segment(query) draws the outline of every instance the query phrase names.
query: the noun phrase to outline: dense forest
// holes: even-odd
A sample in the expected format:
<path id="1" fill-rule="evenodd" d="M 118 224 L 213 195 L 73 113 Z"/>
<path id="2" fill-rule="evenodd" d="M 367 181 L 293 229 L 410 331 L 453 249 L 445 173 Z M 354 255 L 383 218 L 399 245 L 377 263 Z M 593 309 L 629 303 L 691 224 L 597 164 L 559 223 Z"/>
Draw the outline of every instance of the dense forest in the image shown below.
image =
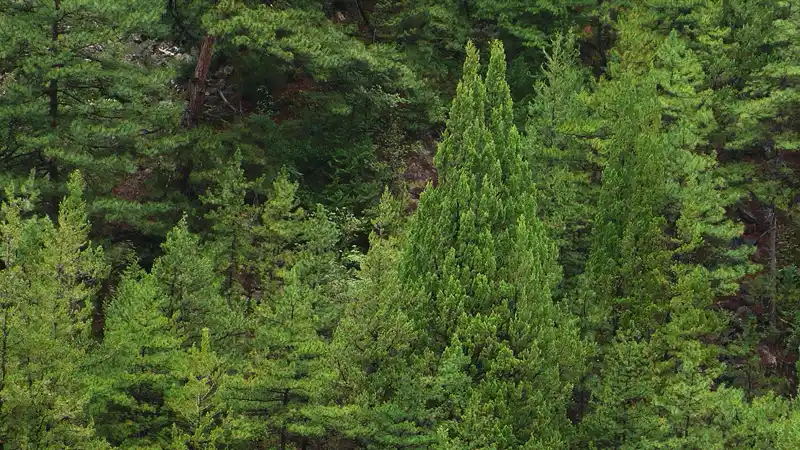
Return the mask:
<path id="1" fill-rule="evenodd" d="M 0 450 L 33 449 L 795 449 L 800 448 L 800 405 L 796 399 L 800 319 L 800 120 L 800 3 L 789 0 L 0 0 Z"/>

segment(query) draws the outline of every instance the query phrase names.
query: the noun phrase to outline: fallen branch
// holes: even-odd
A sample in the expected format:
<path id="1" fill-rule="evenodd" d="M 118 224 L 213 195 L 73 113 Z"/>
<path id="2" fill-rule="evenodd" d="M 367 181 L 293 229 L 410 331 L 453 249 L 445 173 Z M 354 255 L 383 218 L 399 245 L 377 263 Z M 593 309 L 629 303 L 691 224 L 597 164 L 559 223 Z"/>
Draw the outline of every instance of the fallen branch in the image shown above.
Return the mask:
<path id="1" fill-rule="evenodd" d="M 220 96 L 225 103 L 226 104 L 236 113 L 239 112 L 227 99 L 224 95 L 222 91 L 218 91 Z"/>

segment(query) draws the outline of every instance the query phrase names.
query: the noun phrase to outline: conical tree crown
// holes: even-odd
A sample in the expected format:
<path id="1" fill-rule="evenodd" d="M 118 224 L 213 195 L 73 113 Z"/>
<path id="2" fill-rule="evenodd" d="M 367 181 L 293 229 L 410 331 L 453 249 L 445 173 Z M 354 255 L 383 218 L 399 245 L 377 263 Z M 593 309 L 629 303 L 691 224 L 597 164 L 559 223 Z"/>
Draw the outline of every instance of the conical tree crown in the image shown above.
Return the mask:
<path id="1" fill-rule="evenodd" d="M 469 44 L 463 74 L 436 161 L 440 184 L 428 188 L 420 200 L 419 210 L 410 227 L 401 276 L 413 292 L 419 290 L 427 296 L 411 313 L 424 338 L 421 349 L 441 356 L 435 383 L 446 387 L 442 397 L 458 398 L 457 402 L 446 401 L 438 407 L 445 424 L 440 437 L 443 448 L 518 448 L 527 444 L 538 448 L 564 445 L 563 436 L 569 427 L 565 411 L 571 388 L 570 377 L 582 353 L 571 321 L 552 303 L 551 292 L 561 273 L 556 261 L 557 249 L 536 213 L 535 190 L 527 163 L 521 156 L 520 136 L 513 122 L 513 104 L 505 77 L 505 57 L 501 43 L 493 42 L 486 79 L 480 76 L 478 50 Z"/>
<path id="2" fill-rule="evenodd" d="M 510 279 L 509 264 L 515 257 L 513 253 L 519 222 L 525 222 L 527 233 L 540 234 L 542 227 L 536 216 L 534 189 L 529 170 L 521 155 L 519 134 L 512 120 L 513 104 L 505 77 L 505 57 L 501 43 L 495 42 L 492 46 L 488 72 L 485 81 L 481 78 L 478 49 L 468 44 L 462 79 L 458 86 L 444 138 L 437 153 L 438 186 L 428 189 L 421 198 L 417 218 L 411 226 L 408 252 L 404 267 L 406 277 L 421 280 L 434 298 L 420 315 L 437 321 L 444 327 L 434 326 L 444 343 L 447 329 L 451 330 L 458 311 L 473 312 L 490 309 L 493 294 L 502 292 L 504 297 L 514 296 L 515 286 L 526 281 Z M 548 240 L 536 238 L 543 248 L 526 250 L 538 254 L 536 261 L 546 275 L 537 289 L 548 291 L 558 277 L 555 263 L 556 249 Z M 444 287 L 455 282 L 452 290 Z"/>

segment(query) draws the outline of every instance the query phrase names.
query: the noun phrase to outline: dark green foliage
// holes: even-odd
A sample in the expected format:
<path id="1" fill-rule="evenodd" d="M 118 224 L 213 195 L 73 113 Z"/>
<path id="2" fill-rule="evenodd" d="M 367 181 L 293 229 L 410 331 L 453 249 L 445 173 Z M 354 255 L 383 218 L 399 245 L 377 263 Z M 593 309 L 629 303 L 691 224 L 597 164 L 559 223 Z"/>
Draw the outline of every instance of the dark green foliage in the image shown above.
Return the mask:
<path id="1" fill-rule="evenodd" d="M 0 0 L 0 439 L 0 449 L 478 449 L 605 448 L 800 449 L 797 385 L 798 295 L 797 188 L 799 19 L 797 6 L 785 0 L 497 0 L 208 1 Z"/>
<path id="2" fill-rule="evenodd" d="M 0 5 L 0 38 L 4 43 L 0 56 L 0 126 L 3 130 L 2 146 L 3 180 L 7 182 L 34 169 L 39 173 L 47 174 L 53 184 L 44 191 L 47 200 L 53 200 L 52 193 L 60 193 L 67 174 L 80 168 L 91 189 L 88 198 L 103 197 L 105 201 L 92 207 L 112 221 L 145 226 L 147 216 L 160 213 L 159 206 L 108 197 L 112 190 L 132 174 L 142 171 L 159 171 L 158 165 L 171 149 L 170 137 L 177 125 L 180 102 L 173 102 L 168 83 L 174 75 L 171 64 L 155 62 L 146 52 L 136 52 L 134 42 L 140 34 L 158 35 L 164 31 L 160 25 L 160 3 L 144 0 L 123 5 L 106 2 L 27 2 L 3 1 Z"/>
<path id="3" fill-rule="evenodd" d="M 597 197 L 596 187 L 591 183 L 599 159 L 592 151 L 589 141 L 602 131 L 590 108 L 588 73 L 579 66 L 576 43 L 574 35 L 558 35 L 553 42 L 552 49 L 547 55 L 547 64 L 544 70 L 544 80 L 536 84 L 534 100 L 528 105 L 527 139 L 525 143 L 536 189 L 540 217 L 550 230 L 551 235 L 559 244 L 559 256 L 566 275 L 565 284 L 574 281 L 574 276 L 580 273 L 585 263 L 594 205 Z"/>

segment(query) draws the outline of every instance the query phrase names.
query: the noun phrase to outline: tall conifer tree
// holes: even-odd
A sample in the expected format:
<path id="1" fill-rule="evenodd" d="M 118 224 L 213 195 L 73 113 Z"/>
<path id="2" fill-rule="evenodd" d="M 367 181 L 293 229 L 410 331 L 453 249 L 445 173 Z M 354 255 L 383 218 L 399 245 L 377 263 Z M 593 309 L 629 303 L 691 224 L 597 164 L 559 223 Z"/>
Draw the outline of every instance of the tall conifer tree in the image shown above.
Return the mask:
<path id="1" fill-rule="evenodd" d="M 110 201 L 96 205 L 114 217 L 128 223 L 147 224 L 147 215 L 162 212 L 157 208 L 146 208 L 118 198 L 112 200 L 109 194 L 125 177 L 141 168 L 157 170 L 156 159 L 167 155 L 181 104 L 170 100 L 169 79 L 175 75 L 171 67 L 157 64 L 147 55 L 136 55 L 134 40 L 141 34 L 157 36 L 164 31 L 159 24 L 163 9 L 162 2 L 139 0 L 125 4 L 100 1 L 68 1 L 20 2 L 3 0 L 0 5 L 0 71 L 3 75 L 0 90 L 0 127 L 3 131 L 0 159 L 4 172 L 0 177 L 4 180 L 26 174 L 32 168 L 47 175 L 55 183 L 42 192 L 49 199 L 72 170 L 81 169 L 91 193 Z"/>
<path id="2" fill-rule="evenodd" d="M 83 179 L 77 171 L 71 177 L 68 185 L 69 193 L 60 204 L 57 225 L 47 219 L 23 218 L 29 198 L 18 199 L 13 188 L 6 191 L 12 199 L 3 204 L 1 224 L 3 269 L 0 273 L 0 285 L 3 289 L 0 362 L 0 441 L 7 442 L 14 448 L 102 448 L 104 440 L 95 438 L 92 424 L 84 409 L 87 402 L 88 380 L 80 374 L 86 363 L 91 344 L 91 311 L 93 299 L 108 271 L 102 249 L 89 244 L 86 206 L 82 196 L 84 187 Z"/>
<path id="3" fill-rule="evenodd" d="M 686 447 L 719 444 L 725 424 L 714 421 L 714 411 L 735 400 L 737 394 L 723 387 L 712 393 L 713 381 L 724 372 L 719 360 L 720 346 L 707 343 L 706 338 L 723 332 L 727 317 L 709 309 L 715 295 L 734 293 L 737 279 L 747 272 L 746 253 L 727 250 L 728 243 L 742 231 L 723 216 L 727 198 L 721 196 L 718 181 L 712 176 L 715 159 L 698 151 L 714 122 L 701 89 L 703 76 L 695 57 L 675 33 L 664 38 L 645 26 L 649 11 L 635 9 L 626 14 L 619 26 L 620 36 L 613 64 L 597 95 L 607 108 L 604 114 L 614 132 L 600 147 L 609 157 L 604 171 L 593 245 L 587 269 L 587 303 L 595 307 L 594 329 L 601 351 L 601 364 L 592 385 L 592 411 L 583 423 L 590 445 L 638 448 L 659 445 Z"/>
<path id="4" fill-rule="evenodd" d="M 476 448 L 509 448 L 563 445 L 569 428 L 565 410 L 571 393 L 570 376 L 577 368 L 582 350 L 571 320 L 552 301 L 551 292 L 560 275 L 556 247 L 537 216 L 534 188 L 528 166 L 521 154 L 519 133 L 513 123 L 513 105 L 505 78 L 506 63 L 502 45 L 494 41 L 485 83 L 480 74 L 478 51 L 471 43 L 444 137 L 437 154 L 438 186 L 429 186 L 421 198 L 417 215 L 410 227 L 408 245 L 405 252 L 403 276 L 407 283 L 420 286 L 428 297 L 412 311 L 418 327 L 429 335 L 423 349 L 443 358 L 438 369 L 441 377 L 445 372 L 461 373 L 468 382 L 453 400 L 443 407 L 442 445 Z"/>
<path id="5" fill-rule="evenodd" d="M 125 447 L 148 446 L 165 446 L 169 441 L 170 424 L 173 419 L 169 409 L 164 407 L 165 394 L 171 387 L 178 383 L 177 370 L 182 353 L 181 348 L 184 340 L 175 323 L 167 313 L 169 299 L 160 288 L 157 278 L 135 266 L 127 268 L 114 296 L 105 308 L 106 319 L 104 341 L 94 358 L 93 370 L 89 377 L 92 381 L 92 399 L 90 411 L 96 419 L 98 434 L 114 445 Z"/>

